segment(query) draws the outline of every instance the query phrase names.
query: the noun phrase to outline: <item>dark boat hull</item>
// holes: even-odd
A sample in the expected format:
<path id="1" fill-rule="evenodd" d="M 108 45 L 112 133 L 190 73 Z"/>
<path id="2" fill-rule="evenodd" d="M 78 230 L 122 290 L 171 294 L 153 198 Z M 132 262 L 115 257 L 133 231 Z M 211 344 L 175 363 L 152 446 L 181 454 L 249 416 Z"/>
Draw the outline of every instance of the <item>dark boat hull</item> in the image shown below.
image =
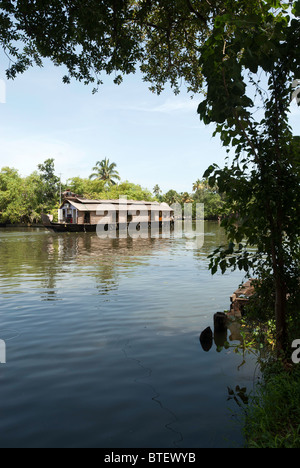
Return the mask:
<path id="1" fill-rule="evenodd" d="M 47 229 L 56 233 L 63 233 L 67 232 L 72 233 L 85 232 L 83 233 L 92 232 L 96 232 L 97 226 L 98 225 L 86 225 L 70 224 L 66 224 L 52 223 L 49 225 L 45 226 Z"/>
<path id="2" fill-rule="evenodd" d="M 42 214 L 42 221 L 45 228 L 53 232 L 58 233 L 63 233 L 68 232 L 72 233 L 83 232 L 96 232 L 97 226 L 97 225 L 84 224 L 80 225 L 79 224 L 61 223 L 55 223 L 51 222 L 48 215 Z"/>
<path id="3" fill-rule="evenodd" d="M 59 233 L 93 233 L 97 232 L 97 225 L 90 225 L 66 224 L 52 223 L 49 225 L 45 225 L 45 228 L 52 232 Z M 118 225 L 116 226 L 110 225 L 105 227 L 104 231 L 108 232 L 112 230 L 117 230 L 124 229 L 124 225 L 122 228 Z M 141 228 L 145 230 L 151 229 L 151 225 L 147 224 Z M 162 229 L 162 223 L 159 224 L 159 229 Z M 125 229 L 128 227 L 126 225 Z M 173 224 L 170 226 L 173 227 Z"/>

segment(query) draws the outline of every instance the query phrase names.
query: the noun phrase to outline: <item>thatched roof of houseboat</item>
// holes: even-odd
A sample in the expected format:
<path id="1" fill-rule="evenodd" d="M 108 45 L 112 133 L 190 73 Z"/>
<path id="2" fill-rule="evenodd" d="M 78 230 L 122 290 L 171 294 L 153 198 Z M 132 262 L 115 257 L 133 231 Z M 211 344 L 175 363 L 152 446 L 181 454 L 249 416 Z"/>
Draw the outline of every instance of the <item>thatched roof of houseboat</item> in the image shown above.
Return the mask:
<path id="1" fill-rule="evenodd" d="M 171 212 L 173 210 L 165 203 L 142 201 L 121 199 L 115 200 L 94 200 L 86 199 L 78 197 L 68 197 L 62 202 L 61 208 L 64 208 L 65 203 L 69 203 L 75 208 L 79 211 L 90 212 L 96 211 L 101 207 L 105 211 L 110 210 L 112 206 L 118 207 L 120 211 L 127 210 L 129 206 L 141 207 L 141 209 L 146 206 L 146 207 L 156 211 L 167 211 Z"/>

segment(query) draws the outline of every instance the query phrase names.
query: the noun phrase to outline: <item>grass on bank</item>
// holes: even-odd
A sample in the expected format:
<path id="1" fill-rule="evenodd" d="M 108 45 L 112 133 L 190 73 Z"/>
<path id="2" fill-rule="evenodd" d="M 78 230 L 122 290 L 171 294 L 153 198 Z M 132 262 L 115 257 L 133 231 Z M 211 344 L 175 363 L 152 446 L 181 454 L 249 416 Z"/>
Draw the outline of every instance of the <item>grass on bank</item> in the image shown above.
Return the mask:
<path id="1" fill-rule="evenodd" d="M 276 328 L 274 318 L 274 306 L 275 300 L 272 294 L 272 278 L 267 278 L 260 285 L 256 293 L 250 300 L 245 313 L 244 324 L 248 332 L 243 339 L 247 345 L 248 341 L 256 349 L 262 349 L 263 352 L 258 360 L 260 367 L 262 378 L 256 385 L 254 395 L 249 396 L 248 403 L 245 407 L 244 431 L 247 448 L 300 448 L 300 364 L 292 364 L 292 355 L 294 351 L 292 347 L 293 341 L 300 338 L 300 296 L 297 281 L 297 288 L 294 295 L 290 299 L 288 306 L 288 342 L 291 343 L 291 348 L 284 360 L 278 359 L 276 353 Z"/>
<path id="2" fill-rule="evenodd" d="M 247 408 L 244 430 L 247 443 L 247 448 L 300 448 L 300 364 L 291 366 L 289 370 L 284 369 L 280 362 L 274 362 L 264 369 L 264 378 L 262 382 L 258 384 L 256 395 L 251 399 Z"/>

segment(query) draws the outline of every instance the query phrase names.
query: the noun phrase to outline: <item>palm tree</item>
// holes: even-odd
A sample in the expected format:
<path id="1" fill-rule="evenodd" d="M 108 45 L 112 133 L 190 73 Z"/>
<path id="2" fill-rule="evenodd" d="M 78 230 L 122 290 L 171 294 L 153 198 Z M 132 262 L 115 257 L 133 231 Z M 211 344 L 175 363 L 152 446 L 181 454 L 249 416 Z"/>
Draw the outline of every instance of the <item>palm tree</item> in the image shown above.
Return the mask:
<path id="1" fill-rule="evenodd" d="M 110 163 L 109 159 L 105 158 L 104 160 L 100 161 L 97 162 L 95 167 L 93 169 L 94 173 L 90 175 L 90 180 L 95 179 L 104 181 L 110 185 L 115 185 L 117 184 L 116 180 L 121 180 L 119 173 L 115 170 L 117 166 L 116 163 Z"/>
<path id="2" fill-rule="evenodd" d="M 197 192 L 201 190 L 202 192 L 206 191 L 210 188 L 208 179 L 201 179 L 203 180 L 198 179 L 193 185 L 193 192 Z"/>
<path id="3" fill-rule="evenodd" d="M 191 195 L 186 192 L 184 193 L 182 193 L 181 196 L 182 203 L 193 203 L 194 201 L 191 196 Z"/>
<path id="4" fill-rule="evenodd" d="M 198 191 L 202 188 L 202 184 L 203 185 L 201 180 L 199 178 L 193 185 L 193 192 L 197 192 Z"/>
<path id="5" fill-rule="evenodd" d="M 162 192 L 158 184 L 153 188 L 153 192 L 158 198 L 159 196 Z"/>

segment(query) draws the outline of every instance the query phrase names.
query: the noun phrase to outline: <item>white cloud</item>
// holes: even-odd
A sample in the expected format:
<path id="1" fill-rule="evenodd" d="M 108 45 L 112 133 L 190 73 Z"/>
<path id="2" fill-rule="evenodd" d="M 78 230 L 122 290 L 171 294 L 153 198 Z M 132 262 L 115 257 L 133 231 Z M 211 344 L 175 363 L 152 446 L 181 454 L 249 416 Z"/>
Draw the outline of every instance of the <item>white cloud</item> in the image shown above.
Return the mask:
<path id="1" fill-rule="evenodd" d="M 152 112 L 173 113 L 171 112 L 189 112 L 191 111 L 195 113 L 197 112 L 198 105 L 196 100 L 189 99 L 183 100 L 185 99 L 180 99 L 175 97 L 174 99 L 169 99 L 165 101 L 166 102 L 152 109 Z"/>
<path id="2" fill-rule="evenodd" d="M 158 105 L 154 105 L 149 103 L 144 103 L 140 105 L 133 106 L 129 104 L 124 104 L 121 108 L 122 110 L 131 111 L 141 112 L 158 113 L 169 114 L 175 112 L 192 112 L 196 115 L 198 106 L 197 99 L 189 99 L 191 98 L 184 99 L 174 96 L 174 98 L 170 98 Z"/>

